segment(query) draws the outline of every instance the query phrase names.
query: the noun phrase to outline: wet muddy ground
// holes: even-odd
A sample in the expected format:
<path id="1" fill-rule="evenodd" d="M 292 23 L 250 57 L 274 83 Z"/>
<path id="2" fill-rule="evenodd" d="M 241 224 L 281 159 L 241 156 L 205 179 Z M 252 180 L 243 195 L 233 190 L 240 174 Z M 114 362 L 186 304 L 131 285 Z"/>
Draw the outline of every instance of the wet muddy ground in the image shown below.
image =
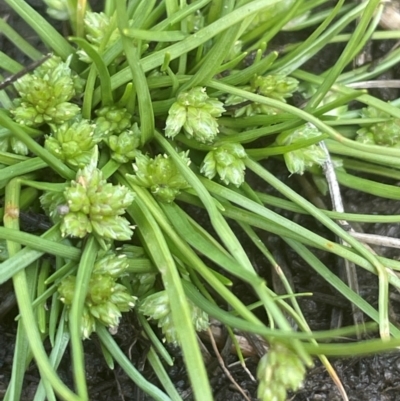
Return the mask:
<path id="1" fill-rule="evenodd" d="M 400 401 L 400 353 L 391 353 L 376 356 L 331 360 L 351 401 Z M 298 299 L 312 330 L 329 329 L 333 308 L 340 309 L 343 315 L 343 325 L 352 324 L 350 304 L 332 288 L 282 242 L 266 234 L 259 233 L 266 242 L 276 245 L 277 253 L 290 271 L 296 292 L 312 292 L 314 296 Z M 85 342 L 87 376 L 91 401 L 125 400 L 130 401 L 150 401 L 117 366 L 114 371 L 109 370 L 103 359 L 95 334 L 91 340 Z M 0 288 L 0 400 L 4 393 L 10 378 L 17 325 L 14 320 L 17 311 L 13 303 L 11 284 L 7 283 Z M 146 363 L 148 344 L 139 338 L 139 327 L 132 314 L 124 317 L 115 339 L 147 379 L 157 384 L 157 380 Z M 315 367 L 309 370 L 303 389 L 291 395 L 291 401 L 338 401 L 342 399 L 324 367 L 316 360 Z M 400 206 L 398 202 L 377 198 L 351 190 L 342 189 L 346 211 L 357 213 L 400 214 Z M 206 343 L 211 357 L 207 364 L 216 401 L 240 401 L 244 399 L 218 365 L 210 345 Z M 249 373 L 245 371 L 233 355 L 227 355 L 225 362 L 231 375 L 251 400 L 256 400 L 256 383 L 251 376 L 256 376 L 257 357 L 249 357 L 246 362 Z M 169 368 L 169 374 L 184 399 L 191 400 L 192 396 L 179 350 L 171 349 L 176 361 L 174 367 Z M 361 295 L 373 305 L 377 303 L 377 281 L 375 276 L 358 268 Z M 251 244 L 247 244 L 245 235 L 237 231 L 239 235 L 247 245 L 248 254 L 262 275 L 271 283 L 270 269 L 268 263 Z M 24 391 L 21 401 L 31 401 L 39 381 L 38 372 L 33 363 L 29 368 L 25 378 Z M 311 69 L 324 70 L 342 50 L 336 46 L 321 54 L 308 64 Z M 293 178 L 289 178 L 284 166 L 279 160 L 270 160 L 265 164 L 269 169 L 301 193 L 300 183 Z M 399 237 L 399 225 L 370 224 L 362 227 L 367 232 Z M 308 217 L 284 213 L 288 217 L 322 235 L 331 235 L 324 228 Z M 5 5 L 0 2 L 0 14 L 8 18 L 18 30 L 26 33 L 34 43 L 39 43 L 33 34 L 14 16 L 5 9 Z M 67 352 L 58 371 L 62 379 L 72 386 L 69 356 Z M 234 292 L 247 302 L 253 301 L 250 290 L 242 283 L 236 282 Z M 0 34 L 0 49 L 11 57 L 21 60 L 14 48 Z M 317 255 L 336 272 L 337 262 L 334 257 L 316 251 Z M 398 301 L 395 293 L 392 300 L 393 324 L 400 320 Z M 378 58 L 389 49 L 392 43 L 380 44 L 371 50 Z M 399 96 L 395 91 L 373 93 L 387 100 Z M 389 257 L 399 258 L 398 252 L 381 249 Z M 204 226 L 208 226 L 208 220 L 199 212 L 199 219 Z M 299 38 L 280 38 L 275 46 L 279 46 L 286 40 Z M 390 74 L 394 79 L 400 75 L 395 68 Z M 29 2 L 38 6 L 41 1 Z M 254 179 L 254 186 L 261 185 Z M 260 186 L 259 190 L 271 191 Z M 10 307 L 4 308 L 7 302 Z"/>

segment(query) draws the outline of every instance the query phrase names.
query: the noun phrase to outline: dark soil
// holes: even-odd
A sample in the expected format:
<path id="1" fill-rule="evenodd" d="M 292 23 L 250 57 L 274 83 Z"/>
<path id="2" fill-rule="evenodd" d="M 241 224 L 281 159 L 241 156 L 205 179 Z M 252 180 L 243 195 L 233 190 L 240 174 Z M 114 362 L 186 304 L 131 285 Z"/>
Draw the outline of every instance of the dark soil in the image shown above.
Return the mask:
<path id="1" fill-rule="evenodd" d="M 333 359 L 332 362 L 351 401 L 400 401 L 400 355 L 396 353 L 348 359 Z M 276 257 L 286 264 L 297 292 L 313 292 L 313 297 L 300 298 L 301 306 L 312 330 L 329 329 L 333 309 L 339 309 L 343 314 L 343 324 L 352 324 L 350 304 L 332 288 L 282 242 L 265 233 L 259 233 L 268 244 L 277 245 Z M 85 342 L 87 377 L 91 401 L 119 400 L 132 401 L 150 401 L 149 397 L 140 391 L 119 367 L 109 371 L 103 357 L 95 334 L 91 340 Z M 4 395 L 10 378 L 17 324 L 14 320 L 17 311 L 13 297 L 11 283 L 0 286 L 0 399 Z M 148 344 L 139 339 L 140 329 L 132 314 L 124 317 L 115 338 L 123 351 L 130 356 L 135 365 L 147 379 L 157 384 L 156 378 L 146 363 Z M 303 388 L 289 399 L 295 401 L 339 401 L 342 397 L 323 366 L 316 359 L 315 366 L 309 372 Z M 342 189 L 346 208 L 348 212 L 400 214 L 400 205 L 396 202 L 374 197 L 351 190 Z M 219 367 L 210 347 L 211 358 L 207 364 L 216 401 L 239 401 L 244 399 Z M 257 385 L 232 355 L 228 355 L 225 362 L 233 378 L 252 400 L 256 400 Z M 179 350 L 171 348 L 170 353 L 175 356 L 175 364 L 168 373 L 185 400 L 192 400 L 192 395 Z M 372 304 L 376 303 L 377 291 L 377 281 L 375 276 L 359 268 L 360 294 Z M 240 237 L 246 245 L 249 255 L 262 276 L 272 283 L 269 265 L 252 244 L 248 244 L 245 235 L 238 231 Z M 38 372 L 33 362 L 26 373 L 22 401 L 32 401 L 39 380 Z M 24 32 L 38 47 L 40 42 L 30 30 L 4 4 L 0 3 L 0 15 L 6 18 L 20 32 Z M 340 55 L 341 48 L 336 46 L 321 53 L 309 65 L 320 71 L 335 60 L 332 54 Z M 301 188 L 294 178 L 288 178 L 287 170 L 280 162 L 273 160 L 265 164 L 269 169 L 301 193 Z M 399 224 L 373 224 L 362 227 L 367 232 L 399 237 Z M 324 236 L 332 235 L 310 218 L 283 213 L 288 217 Z M 58 371 L 63 381 L 72 386 L 71 362 L 67 352 Z M 22 62 L 26 60 L 0 35 L 0 50 Z M 235 293 L 247 302 L 253 301 L 251 292 L 243 283 L 235 281 Z M 315 251 L 323 262 L 336 271 L 338 262 L 333 256 Z M 251 375 L 256 376 L 257 357 L 249 357 L 246 363 Z M 376 58 L 389 50 L 391 43 L 371 49 Z M 398 301 L 394 300 L 392 306 L 394 323 L 397 322 Z M 378 94 L 383 98 L 390 99 L 398 96 L 397 92 L 386 92 Z M 209 223 L 201 212 L 200 222 L 206 227 Z M 38 8 L 42 1 L 29 1 Z M 389 73 L 394 77 L 398 76 L 398 71 L 394 70 Z M 384 256 L 399 257 L 392 252 Z"/>

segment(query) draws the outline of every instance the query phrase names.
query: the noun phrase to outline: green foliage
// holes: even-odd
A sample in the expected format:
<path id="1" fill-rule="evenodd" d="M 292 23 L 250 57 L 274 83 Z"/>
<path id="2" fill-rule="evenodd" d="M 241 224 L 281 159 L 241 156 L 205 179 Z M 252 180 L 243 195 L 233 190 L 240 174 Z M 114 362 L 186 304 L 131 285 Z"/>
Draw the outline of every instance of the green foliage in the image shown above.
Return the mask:
<path id="1" fill-rule="evenodd" d="M 0 243 L 0 261 L 4 261 L 8 259 L 9 258 L 6 241 L 5 240 L 1 240 Z"/>
<path id="2" fill-rule="evenodd" d="M 88 2 L 46 0 L 51 17 L 70 20 L 73 46 L 22 0 L 5 0 L 29 24 L 55 56 L 42 63 L 38 51 L 1 21 L 0 31 L 36 63 L 24 71 L 17 61 L 1 56 L 0 67 L 10 75 L 18 73 L 13 92 L 8 79 L 0 92 L 0 157 L 2 208 L 0 283 L 12 277 L 21 317 L 13 370 L 5 401 L 20 399 L 24 373 L 33 355 L 43 379 L 34 400 L 88 401 L 82 340 L 97 331 L 108 364 L 118 363 L 131 379 L 154 400 L 180 399 L 158 356 L 172 365 L 172 359 L 150 325 L 158 324 L 166 341 L 180 346 L 196 400 L 213 401 L 212 391 L 195 332 L 207 329 L 209 314 L 233 329 L 256 335 L 272 348 L 259 362 L 259 398 L 264 401 L 286 399 L 287 391 L 299 389 L 312 355 L 317 355 L 331 372 L 331 367 L 324 355 L 385 351 L 400 345 L 400 330 L 388 321 L 388 284 L 400 289 L 400 279 L 389 269 L 400 270 L 399 261 L 385 259 L 385 263 L 332 221 L 343 218 L 343 214 L 318 209 L 263 167 L 265 158 L 284 161 L 291 174 L 314 174 L 327 185 L 319 167 L 327 161 L 319 142 L 323 140 L 331 155 L 342 160 L 343 168 L 335 172 L 340 183 L 379 196 L 400 199 L 399 187 L 349 175 L 345 169 L 372 173 L 398 181 L 400 164 L 398 99 L 389 104 L 351 87 L 352 82 L 368 81 L 400 61 L 400 50 L 395 50 L 374 69 L 365 66 L 344 72 L 368 40 L 394 37 L 396 33 L 373 31 L 378 22 L 377 1 L 336 3 L 335 7 L 320 12 L 318 6 L 331 7 L 330 2 L 263 0 L 213 2 L 206 0 L 189 2 L 107 1 L 102 13 L 80 8 Z M 325 280 L 377 324 L 382 338 L 363 344 L 324 343 L 319 339 L 344 338 L 335 331 L 320 333 L 311 331 L 296 300 L 298 295 L 257 233 L 259 229 L 280 237 Z M 150 343 L 149 361 L 163 389 L 156 389 L 135 368 L 103 326 L 115 333 L 124 313 L 132 311 Z M 379 305 L 371 305 L 336 276 L 311 252 L 315 249 L 333 254 L 378 275 Z M 230 224 L 232 219 L 277 270 L 287 293 L 278 297 L 254 264 Z M 44 211 L 56 225 L 40 236 L 19 231 L 18 210 Z M 325 45 L 344 40 L 347 45 L 333 66 L 317 75 L 304 70 Z M 282 216 L 281 209 L 308 214 L 332 233 L 329 240 Z M 74 392 L 58 378 L 56 362 L 61 360 L 69 339 L 71 346 Z M 308 37 L 274 51 L 275 36 L 283 29 L 300 29 L 306 25 Z M 231 285 L 248 288 L 269 316 L 262 322 Z M 348 219 L 379 222 L 400 221 L 399 216 L 365 216 L 346 214 Z M 369 107 L 360 114 L 347 106 L 353 99 Z M 283 195 L 278 199 L 255 190 L 267 186 Z M 199 209 L 213 229 L 208 232 L 197 217 Z M 46 253 L 55 256 L 54 268 L 40 258 Z M 292 106 L 294 93 L 304 97 L 300 107 Z M 43 344 L 43 338 L 50 338 L 51 356 Z M 346 336 L 361 329 L 345 328 Z M 291 325 L 294 317 L 298 330 Z"/>
<path id="3" fill-rule="evenodd" d="M 267 22 L 273 18 L 282 17 L 284 13 L 289 11 L 290 7 L 292 7 L 295 0 L 284 0 L 265 8 L 262 12 L 258 13 L 253 17 L 250 25 L 248 29 L 250 31 L 255 28 L 261 25 L 262 23 Z"/>
<path id="4" fill-rule="evenodd" d="M 156 281 L 157 274 L 155 273 L 143 273 L 141 274 L 136 274 L 132 275 L 132 281 L 131 281 L 133 293 L 134 293 L 139 297 L 141 297 L 154 288 Z"/>

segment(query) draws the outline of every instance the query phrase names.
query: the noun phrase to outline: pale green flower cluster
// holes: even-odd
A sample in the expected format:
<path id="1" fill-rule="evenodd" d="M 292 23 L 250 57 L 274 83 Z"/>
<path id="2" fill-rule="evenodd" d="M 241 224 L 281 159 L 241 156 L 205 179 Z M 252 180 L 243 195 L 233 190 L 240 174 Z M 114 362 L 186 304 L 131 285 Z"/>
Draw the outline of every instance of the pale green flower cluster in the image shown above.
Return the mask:
<path id="1" fill-rule="evenodd" d="M 182 175 L 171 158 L 167 155 L 158 155 L 154 158 L 139 153 L 136 157 L 133 167 L 135 172 L 134 176 L 127 175 L 127 179 L 132 179 L 134 183 L 149 189 L 159 200 L 166 202 L 172 202 L 181 190 L 191 187 Z M 190 164 L 190 160 L 188 157 L 186 152 L 181 152 L 180 156 L 188 166 Z"/>
<path id="2" fill-rule="evenodd" d="M 68 4 L 68 0 L 43 0 L 46 5 L 48 6 L 47 10 L 46 10 L 49 16 L 55 19 L 65 21 L 69 19 L 70 17 Z"/>
<path id="3" fill-rule="evenodd" d="M 282 75 L 276 75 L 256 76 L 252 79 L 251 84 L 242 88 L 244 90 L 278 100 L 285 103 L 287 98 L 291 97 L 293 93 L 297 90 L 299 82 L 296 79 Z M 279 109 L 267 105 L 255 102 L 249 102 L 245 99 L 239 96 L 233 95 L 229 95 L 225 102 L 225 106 L 229 106 L 234 109 L 232 113 L 235 117 L 250 116 L 260 114 L 273 115 L 279 113 Z"/>
<path id="4" fill-rule="evenodd" d="M 356 140 L 363 143 L 367 144 L 391 147 L 400 147 L 400 119 L 393 117 L 387 113 L 370 106 L 370 107 L 362 109 L 362 118 L 378 118 L 387 119 L 387 121 L 373 124 L 369 124 L 358 130 Z"/>
<path id="5" fill-rule="evenodd" d="M 140 154 L 139 148 L 141 143 L 141 133 L 136 122 L 130 129 L 124 131 L 118 135 L 111 135 L 107 138 L 105 140 L 111 151 L 111 157 L 115 160 L 120 163 L 126 163 L 134 159 Z"/>
<path id="6" fill-rule="evenodd" d="M 219 178 L 227 185 L 231 183 L 239 187 L 244 182 L 245 170 L 244 160 L 247 156 L 244 147 L 237 143 L 226 142 L 217 146 L 205 156 L 200 172 L 210 179 L 212 179 L 218 174 Z"/>
<path id="7" fill-rule="evenodd" d="M 95 135 L 95 125 L 84 119 L 79 119 L 71 123 L 72 122 L 68 122 L 61 125 L 52 127 L 52 134 L 46 138 L 45 144 L 45 148 L 61 160 L 71 166 L 74 167 L 82 168 L 89 164 L 94 154 L 96 144 L 100 142 L 101 138 L 97 135 Z"/>
<path id="8" fill-rule="evenodd" d="M 100 169 L 99 171 L 92 162 L 77 172 L 76 179 L 61 193 L 47 193 L 41 197 L 42 206 L 51 216 L 61 220 L 61 231 L 63 236 L 70 236 L 82 238 L 91 232 L 100 238 L 124 241 L 130 239 L 133 233 L 128 220 L 121 216 L 132 202 L 134 197 L 132 192 L 124 186 L 120 185 L 115 186 L 105 180 Z"/>
<path id="9" fill-rule="evenodd" d="M 117 106 L 106 106 L 99 109 L 95 112 L 98 117 L 95 119 L 96 127 L 96 131 L 105 138 L 112 134 L 119 134 L 125 130 L 131 127 L 131 121 L 132 115 L 125 108 Z"/>
<path id="10" fill-rule="evenodd" d="M 169 115 L 166 122 L 165 135 L 168 137 L 173 138 L 183 130 L 187 137 L 196 139 L 198 141 L 204 143 L 213 142 L 219 132 L 217 119 L 225 110 L 222 103 L 216 99 L 210 98 L 207 94 L 205 88 L 195 87 L 187 92 L 181 92 L 178 96 L 176 101 L 169 110 Z"/>
<path id="11" fill-rule="evenodd" d="M 103 39 L 107 38 L 107 43 L 103 51 L 113 45 L 120 37 L 119 32 L 117 28 L 113 23 L 109 16 L 108 16 L 102 12 L 99 13 L 88 11 L 85 13 L 84 24 L 86 37 L 89 42 L 95 50 L 99 52 Z M 77 54 L 81 60 L 87 63 L 91 63 L 91 59 L 84 50 L 78 50 Z"/>
<path id="12" fill-rule="evenodd" d="M 318 144 L 314 144 L 284 154 L 284 159 L 287 167 L 291 174 L 302 174 L 308 169 L 315 165 L 321 166 L 326 161 L 327 157 L 323 149 Z M 292 145 L 305 140 L 320 136 L 321 132 L 311 124 L 307 124 L 292 132 L 286 133 L 281 133 L 276 140 L 276 144 L 281 146 L 288 145 Z"/>
<path id="13" fill-rule="evenodd" d="M 62 62 L 60 58 L 54 56 L 33 71 L 33 73 L 25 75 L 13 84 L 18 92 L 19 96 L 14 102 L 16 107 L 11 111 L 16 122 L 29 126 L 38 126 L 46 123 L 57 124 L 61 124 L 75 117 L 80 111 L 79 106 L 70 102 L 71 99 L 82 92 L 83 86 L 83 81 L 72 72 L 67 63 Z"/>
<path id="14" fill-rule="evenodd" d="M 122 312 L 127 312 L 134 307 L 137 299 L 135 296 L 130 295 L 126 287 L 116 281 L 125 274 L 126 270 L 129 265 L 126 256 L 122 255 L 118 256 L 111 252 L 100 255 L 95 264 L 92 273 L 87 294 L 85 300 L 84 308 L 81 325 L 82 338 L 89 338 L 95 327 L 97 321 L 115 330 L 118 327 Z M 70 275 L 62 280 L 58 288 L 59 296 L 60 300 L 69 307 L 72 303 L 76 286 L 76 276 Z"/>
<path id="15" fill-rule="evenodd" d="M 3 127 L 0 127 L 0 151 L 7 152 L 11 151 L 16 154 L 25 156 L 29 154 L 29 150 L 25 144 L 16 137 L 12 135 L 10 131 Z"/>
<path id="16" fill-rule="evenodd" d="M 152 319 L 157 321 L 158 327 L 160 327 L 167 342 L 175 344 L 179 344 L 179 336 L 173 321 L 170 307 L 169 298 L 167 292 L 164 290 L 145 297 L 139 308 L 140 312 Z M 203 331 L 207 329 L 209 325 L 208 315 L 203 311 L 192 303 L 193 302 L 187 301 L 191 310 L 191 319 L 196 331 Z"/>
<path id="17" fill-rule="evenodd" d="M 299 356 L 282 344 L 276 343 L 272 343 L 269 350 L 260 360 L 257 371 L 257 376 L 259 383 L 257 395 L 260 401 L 286 401 L 287 397 L 287 390 L 296 391 L 301 387 L 306 371 L 305 367 Z"/>

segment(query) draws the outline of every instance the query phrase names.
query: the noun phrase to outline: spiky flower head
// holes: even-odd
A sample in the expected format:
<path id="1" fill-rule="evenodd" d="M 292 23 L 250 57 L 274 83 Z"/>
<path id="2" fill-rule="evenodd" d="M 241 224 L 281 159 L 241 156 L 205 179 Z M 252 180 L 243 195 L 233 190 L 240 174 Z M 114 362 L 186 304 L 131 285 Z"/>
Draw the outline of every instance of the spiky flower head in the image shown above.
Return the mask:
<path id="1" fill-rule="evenodd" d="M 227 185 L 231 183 L 239 187 L 244 181 L 245 167 L 244 160 L 247 156 L 244 148 L 238 143 L 225 142 L 217 146 L 207 154 L 204 160 L 200 172 L 210 179 L 212 179 L 218 174 L 221 180 Z"/>
<path id="2" fill-rule="evenodd" d="M 90 43 L 100 45 L 105 33 L 109 28 L 111 24 L 111 18 L 101 11 L 100 13 L 88 11 L 85 14 L 84 21 L 86 36 Z"/>
<path id="3" fill-rule="evenodd" d="M 367 144 L 391 147 L 400 147 L 400 119 L 393 117 L 387 113 L 370 106 L 370 107 L 362 109 L 362 118 L 373 118 L 386 119 L 386 121 L 367 125 L 357 131 L 357 135 L 356 140 L 363 143 Z"/>
<path id="4" fill-rule="evenodd" d="M 9 143 L 14 154 L 21 155 L 25 156 L 28 155 L 29 151 L 28 147 L 22 141 L 15 137 L 11 137 Z"/>
<path id="5" fill-rule="evenodd" d="M 59 126 L 52 126 L 52 134 L 46 138 L 45 147 L 48 150 L 54 155 L 71 166 L 81 168 L 89 164 L 95 150 L 95 146 L 101 139 L 100 137 L 95 135 L 94 132 L 95 125 L 84 119 L 79 119 L 71 123 L 70 121 Z"/>
<path id="6" fill-rule="evenodd" d="M 8 259 L 9 257 L 7 245 L 7 241 L 5 239 L 1 239 L 0 242 L 0 261 L 2 262 Z"/>
<path id="7" fill-rule="evenodd" d="M 129 206 L 133 200 L 133 194 L 127 187 L 120 185 L 114 186 L 103 179 L 102 172 L 91 163 L 77 173 L 76 180 L 71 182 L 71 185 L 63 193 L 70 211 L 62 217 L 61 230 L 64 236 L 69 235 L 83 238 L 88 233 L 93 232 L 103 238 L 122 240 L 126 240 L 130 239 L 132 232 L 128 220 L 121 216 L 125 212 L 125 208 Z"/>
<path id="8" fill-rule="evenodd" d="M 69 208 L 64 195 L 63 192 L 47 191 L 40 198 L 41 205 L 43 209 L 46 213 L 52 219 L 54 223 L 59 223 L 62 219 L 63 215 L 69 212 Z"/>
<path id="9" fill-rule="evenodd" d="M 53 56 L 30 74 L 28 74 L 19 79 L 14 85 L 20 96 L 14 102 L 16 107 L 10 111 L 18 123 L 30 126 L 38 126 L 44 123 L 61 124 L 75 117 L 80 111 L 79 106 L 69 102 L 75 95 L 79 94 L 82 89 L 83 84 L 81 79 L 71 71 L 67 63 L 62 62 L 60 58 Z"/>
<path id="10" fill-rule="evenodd" d="M 43 0 L 44 2 L 48 7 L 46 10 L 47 14 L 51 17 L 57 20 L 67 21 L 70 17 L 68 6 L 68 1 L 66 0 Z"/>
<path id="11" fill-rule="evenodd" d="M 152 319 L 158 321 L 158 327 L 160 327 L 164 335 L 167 342 L 175 344 L 179 344 L 179 337 L 172 318 L 169 299 L 167 292 L 165 290 L 153 294 L 146 297 L 139 307 L 140 312 Z M 209 325 L 208 315 L 189 300 L 187 300 L 191 313 L 192 323 L 197 331 L 202 331 L 207 329 Z"/>
<path id="12" fill-rule="evenodd" d="M 200 29 L 204 27 L 205 18 L 203 14 L 200 10 L 197 10 L 196 12 L 189 15 L 186 19 L 187 28 L 188 32 L 194 33 L 200 30 Z"/>
<path id="13" fill-rule="evenodd" d="M 96 305 L 100 305 L 108 301 L 113 291 L 113 287 L 115 282 L 114 278 L 108 275 L 92 274 L 89 286 L 90 288 L 87 298 L 86 303 L 90 306 Z"/>
<path id="14" fill-rule="evenodd" d="M 11 152 L 20 155 L 24 156 L 28 155 L 29 151 L 28 147 L 21 141 L 13 135 L 8 129 L 4 127 L 0 127 L 0 151 L 5 152 Z"/>
<path id="15" fill-rule="evenodd" d="M 268 75 L 266 76 L 257 76 L 253 79 L 252 83 L 252 87 L 261 94 L 261 95 L 279 100 L 286 103 L 286 99 L 292 96 L 293 92 L 297 90 L 299 82 L 295 79 L 287 76 L 281 75 Z"/>
<path id="16" fill-rule="evenodd" d="M 81 335 L 83 339 L 88 339 L 92 333 L 93 332 L 95 331 L 96 325 L 96 321 L 95 317 L 91 314 L 89 309 L 85 304 L 84 306 L 82 315 L 81 326 Z"/>
<path id="17" fill-rule="evenodd" d="M 316 165 L 320 166 L 326 161 L 327 157 L 323 149 L 318 144 L 315 144 L 292 151 L 290 151 L 284 154 L 284 158 L 287 168 L 293 175 L 294 173 L 302 175 L 306 169 Z M 284 132 L 279 135 L 276 140 L 277 145 L 283 146 L 286 145 L 292 145 L 308 139 L 310 139 L 321 136 L 321 132 L 311 124 L 307 124 L 292 132 L 288 133 Z"/>
<path id="18" fill-rule="evenodd" d="M 93 269 L 93 274 L 104 275 L 109 275 L 110 277 L 117 278 L 124 276 L 129 265 L 128 259 L 126 255 L 122 254 L 117 254 L 109 251 L 105 253 L 101 253 L 97 259 Z"/>
<path id="19" fill-rule="evenodd" d="M 97 116 L 98 116 L 95 121 L 96 125 L 96 131 L 98 135 L 105 138 L 112 134 L 119 134 L 131 126 L 131 122 L 132 114 L 130 113 L 124 108 L 117 106 L 105 106 L 95 111 Z"/>
<path id="20" fill-rule="evenodd" d="M 131 268 L 129 277 L 131 281 L 131 287 L 132 291 L 136 296 L 141 297 L 154 287 L 158 271 L 147 256 L 143 248 L 141 247 L 129 244 L 123 244 L 117 251 L 126 258 L 128 264 Z"/>
<path id="21" fill-rule="evenodd" d="M 171 138 L 175 137 L 182 129 L 189 138 L 193 138 L 200 142 L 204 143 L 213 141 L 219 132 L 217 119 L 225 110 L 222 103 L 216 99 L 209 98 L 206 92 L 205 88 L 195 87 L 186 92 L 182 92 L 178 95 L 177 100 L 171 107 L 169 111 L 169 115 L 166 121 L 165 135 Z"/>
<path id="22" fill-rule="evenodd" d="M 144 273 L 140 273 L 134 274 L 131 276 L 131 280 L 132 290 L 138 297 L 140 297 L 144 295 L 154 287 L 156 280 L 157 274 L 159 273 L 155 272 L 148 272 Z"/>
<path id="23" fill-rule="evenodd" d="M 81 332 L 83 338 L 88 338 L 95 329 L 95 324 L 96 320 L 112 329 L 118 327 L 122 312 L 126 312 L 132 309 L 135 305 L 137 298 L 129 294 L 127 288 L 116 281 L 124 274 L 127 266 L 125 259 L 110 252 L 102 253 L 96 261 L 89 283 L 88 290 L 85 298 L 84 309 L 81 324 Z M 70 275 L 63 279 L 58 288 L 59 298 L 68 308 L 72 303 L 76 286 L 76 276 Z M 108 262 L 114 266 L 111 268 L 107 267 Z"/>
<path id="24" fill-rule="evenodd" d="M 132 202 L 134 197 L 133 193 L 126 187 L 121 185 L 113 185 L 104 179 L 101 170 L 96 168 L 96 156 L 86 167 L 78 171 L 75 180 L 61 193 L 50 192 L 41 197 L 42 206 L 53 219 L 61 220 L 61 230 L 63 237 L 68 235 L 81 238 L 92 232 L 100 238 L 106 239 L 127 240 L 131 238 L 132 231 L 128 220 L 121 216 Z"/>
<path id="25" fill-rule="evenodd" d="M 250 31 L 264 23 L 268 21 L 273 20 L 284 13 L 288 11 L 292 6 L 295 0 L 286 0 L 284 1 L 277 2 L 267 6 L 261 10 L 257 13 L 255 13 L 250 22 L 247 28 L 247 31 Z"/>
<path id="26" fill-rule="evenodd" d="M 112 23 L 111 18 L 102 12 L 98 13 L 90 11 L 86 11 L 84 19 L 84 24 L 86 36 L 87 40 L 92 44 L 93 48 L 97 51 L 99 51 L 103 40 L 106 38 L 107 42 L 104 46 L 103 50 L 105 50 L 117 41 L 120 35 L 118 30 Z M 77 53 L 81 61 L 88 63 L 92 61 L 91 59 L 84 50 L 78 50 Z"/>
<path id="27" fill-rule="evenodd" d="M 265 76 L 256 76 L 251 80 L 251 84 L 242 88 L 244 90 L 252 93 L 256 93 L 267 97 L 279 100 L 286 103 L 286 99 L 292 96 L 293 92 L 297 90 L 299 82 L 296 79 L 282 75 L 269 75 Z M 228 95 L 224 104 L 233 110 L 232 114 L 236 117 L 258 115 L 256 114 L 274 115 L 279 113 L 280 109 L 264 104 L 255 102 L 251 102 L 242 97 L 235 95 Z"/>
<path id="28" fill-rule="evenodd" d="M 262 401 L 286 401 L 287 390 L 296 391 L 301 387 L 306 371 L 304 364 L 298 355 L 283 345 L 278 343 L 272 343 L 268 352 L 261 358 L 257 370 L 257 376 L 259 383 L 257 394 L 258 398 Z"/>
<path id="29" fill-rule="evenodd" d="M 130 295 L 126 287 L 116 282 L 116 280 L 106 275 L 101 275 L 93 274 L 89 284 L 89 290 L 86 299 L 86 304 L 91 315 L 105 325 L 114 328 L 118 327 L 122 312 L 127 312 L 134 307 L 137 299 L 135 296 Z"/>
<path id="30" fill-rule="evenodd" d="M 120 163 L 126 163 L 129 161 L 134 159 L 139 153 L 138 149 L 141 143 L 141 133 L 138 127 L 137 123 L 135 123 L 130 130 L 123 131 L 120 135 L 112 135 L 105 139 L 105 141 L 108 145 L 111 150 L 111 157 L 115 160 Z"/>
<path id="31" fill-rule="evenodd" d="M 69 306 L 72 305 L 74 295 L 76 286 L 76 276 L 70 275 L 68 276 L 62 280 L 58 288 L 59 296 L 60 300 L 65 304 Z"/>
<path id="32" fill-rule="evenodd" d="M 135 172 L 135 176 L 127 176 L 128 179 L 133 179 L 135 183 L 149 189 L 156 197 L 165 202 L 172 202 L 182 189 L 190 188 L 190 186 L 186 180 L 181 174 L 173 160 L 167 155 L 157 155 L 154 159 L 142 154 L 138 154 L 135 160 L 135 164 L 133 166 Z M 190 161 L 188 157 L 188 152 L 181 152 L 180 156 L 189 167 Z"/>

